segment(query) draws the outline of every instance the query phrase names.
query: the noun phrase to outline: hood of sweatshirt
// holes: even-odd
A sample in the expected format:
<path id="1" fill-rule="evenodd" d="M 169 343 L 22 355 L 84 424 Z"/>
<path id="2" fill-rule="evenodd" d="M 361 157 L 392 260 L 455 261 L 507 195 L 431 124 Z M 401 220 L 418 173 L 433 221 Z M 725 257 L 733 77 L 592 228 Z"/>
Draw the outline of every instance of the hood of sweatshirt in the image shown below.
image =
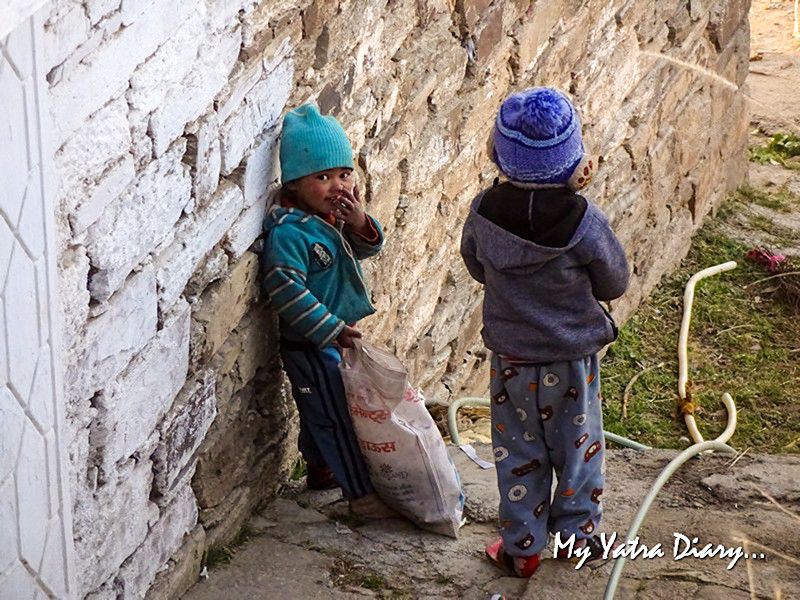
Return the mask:
<path id="1" fill-rule="evenodd" d="M 477 212 L 483 195 L 479 195 L 473 203 L 471 210 L 479 260 L 490 264 L 492 268 L 498 271 L 526 273 L 536 272 L 553 259 L 563 255 L 577 245 L 589 231 L 596 209 L 590 204 L 568 243 L 562 247 L 547 247 L 519 237 L 496 224 Z"/>

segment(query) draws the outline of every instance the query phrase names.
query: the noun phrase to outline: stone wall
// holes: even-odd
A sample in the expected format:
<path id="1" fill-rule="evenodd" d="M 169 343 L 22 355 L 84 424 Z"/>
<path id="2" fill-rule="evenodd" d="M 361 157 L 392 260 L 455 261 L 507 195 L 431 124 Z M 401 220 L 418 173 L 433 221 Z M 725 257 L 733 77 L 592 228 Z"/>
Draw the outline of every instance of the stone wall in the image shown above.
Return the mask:
<path id="1" fill-rule="evenodd" d="M 486 155 L 494 111 L 510 89 L 545 83 L 570 91 L 583 113 L 585 136 L 600 158 L 599 174 L 587 193 L 605 208 L 627 249 L 634 272 L 630 294 L 613 309 L 623 319 L 686 251 L 690 235 L 724 195 L 744 178 L 747 118 L 741 86 L 748 68 L 748 0 L 669 0 L 657 3 L 617 0 L 185 0 L 54 0 L 45 33 L 52 129 L 59 188 L 59 268 L 64 319 L 65 377 L 79 589 L 91 598 L 173 597 L 196 578 L 204 548 L 230 540 L 256 505 L 274 493 L 293 457 L 294 412 L 280 374 L 274 317 L 259 294 L 257 256 L 261 219 L 279 176 L 274 155 L 281 113 L 309 98 L 342 120 L 355 148 L 368 208 L 386 228 L 387 242 L 381 257 L 365 264 L 378 313 L 362 324 L 370 337 L 395 349 L 430 395 L 443 399 L 466 390 L 485 390 L 484 354 L 478 338 L 480 290 L 467 276 L 456 251 L 469 199 L 496 175 Z M 657 56 L 661 54 L 701 66 L 730 80 L 730 86 Z"/>

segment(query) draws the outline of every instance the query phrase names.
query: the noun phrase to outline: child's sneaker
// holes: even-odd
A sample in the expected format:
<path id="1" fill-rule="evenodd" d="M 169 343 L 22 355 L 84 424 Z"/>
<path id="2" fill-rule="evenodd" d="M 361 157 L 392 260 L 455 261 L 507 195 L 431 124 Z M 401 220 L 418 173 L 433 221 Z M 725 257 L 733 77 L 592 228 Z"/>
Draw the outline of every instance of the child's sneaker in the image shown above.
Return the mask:
<path id="1" fill-rule="evenodd" d="M 316 491 L 334 489 L 340 486 L 336 481 L 330 468 L 325 465 L 321 466 L 307 465 L 307 489 Z"/>
<path id="2" fill-rule="evenodd" d="M 500 538 L 485 548 L 487 558 L 498 567 L 518 577 L 525 578 L 530 578 L 538 568 L 540 563 L 540 558 L 538 553 L 528 557 L 514 557 L 506 553 L 504 550 L 502 538 Z"/>
<path id="3" fill-rule="evenodd" d="M 349 504 L 350 512 L 357 516 L 367 519 L 399 518 L 401 515 L 382 501 L 375 492 L 356 499 L 350 499 Z"/>
<path id="4" fill-rule="evenodd" d="M 589 548 L 589 556 L 587 557 L 585 562 L 592 562 L 603 558 L 604 550 L 601 542 L 599 536 L 596 535 L 579 541 L 585 542 L 579 546 L 576 544 L 575 549 L 587 547 Z M 561 548 L 555 556 L 555 558 L 562 560 L 569 560 L 571 563 L 576 564 L 582 559 L 573 551 L 572 556 L 570 556 L 567 549 Z"/>

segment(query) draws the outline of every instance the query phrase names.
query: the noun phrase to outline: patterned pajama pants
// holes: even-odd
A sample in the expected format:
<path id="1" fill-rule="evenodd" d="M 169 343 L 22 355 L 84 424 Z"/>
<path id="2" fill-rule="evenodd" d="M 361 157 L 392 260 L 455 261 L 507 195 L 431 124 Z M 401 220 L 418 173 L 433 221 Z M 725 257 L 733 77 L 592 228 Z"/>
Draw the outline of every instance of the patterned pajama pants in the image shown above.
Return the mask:
<path id="1" fill-rule="evenodd" d="M 345 497 L 350 499 L 359 498 L 373 491 L 367 468 L 355 435 L 338 366 L 341 359 L 339 352 L 332 345 L 320 350 L 308 345 L 292 346 L 282 342 L 281 353 L 284 367 L 292 387 L 292 392 L 298 408 L 300 427 L 298 447 L 306 462 L 318 466 L 327 465 L 331 470 Z"/>
<path id="2" fill-rule="evenodd" d="M 491 403 L 492 437 L 500 498 L 499 512 L 504 549 L 512 556 L 529 556 L 541 552 L 548 543 L 548 533 L 561 532 L 562 541 L 576 533 L 576 539 L 589 538 L 598 527 L 602 513 L 600 497 L 603 491 L 605 464 L 598 360 L 596 354 L 575 360 L 532 365 L 511 364 L 493 353 L 491 364 Z M 558 482 L 551 501 L 552 471 Z"/>

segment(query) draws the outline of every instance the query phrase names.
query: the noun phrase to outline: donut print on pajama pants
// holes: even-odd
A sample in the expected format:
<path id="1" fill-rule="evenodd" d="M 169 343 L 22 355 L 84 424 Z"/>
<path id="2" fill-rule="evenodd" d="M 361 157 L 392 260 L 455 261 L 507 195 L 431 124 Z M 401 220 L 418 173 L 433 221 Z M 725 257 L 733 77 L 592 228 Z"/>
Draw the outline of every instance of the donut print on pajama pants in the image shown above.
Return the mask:
<path id="1" fill-rule="evenodd" d="M 603 490 L 605 450 L 601 407 L 599 365 L 596 354 L 575 360 L 532 365 L 511 363 L 493 353 L 491 363 L 491 403 L 492 437 L 500 498 L 499 516 L 505 551 L 514 556 L 529 556 L 540 552 L 547 545 L 549 533 L 561 532 L 562 541 L 574 533 L 578 539 L 591 537 L 598 529 L 602 513 L 600 498 Z M 558 483 L 551 500 L 551 489 L 553 470 Z"/>

